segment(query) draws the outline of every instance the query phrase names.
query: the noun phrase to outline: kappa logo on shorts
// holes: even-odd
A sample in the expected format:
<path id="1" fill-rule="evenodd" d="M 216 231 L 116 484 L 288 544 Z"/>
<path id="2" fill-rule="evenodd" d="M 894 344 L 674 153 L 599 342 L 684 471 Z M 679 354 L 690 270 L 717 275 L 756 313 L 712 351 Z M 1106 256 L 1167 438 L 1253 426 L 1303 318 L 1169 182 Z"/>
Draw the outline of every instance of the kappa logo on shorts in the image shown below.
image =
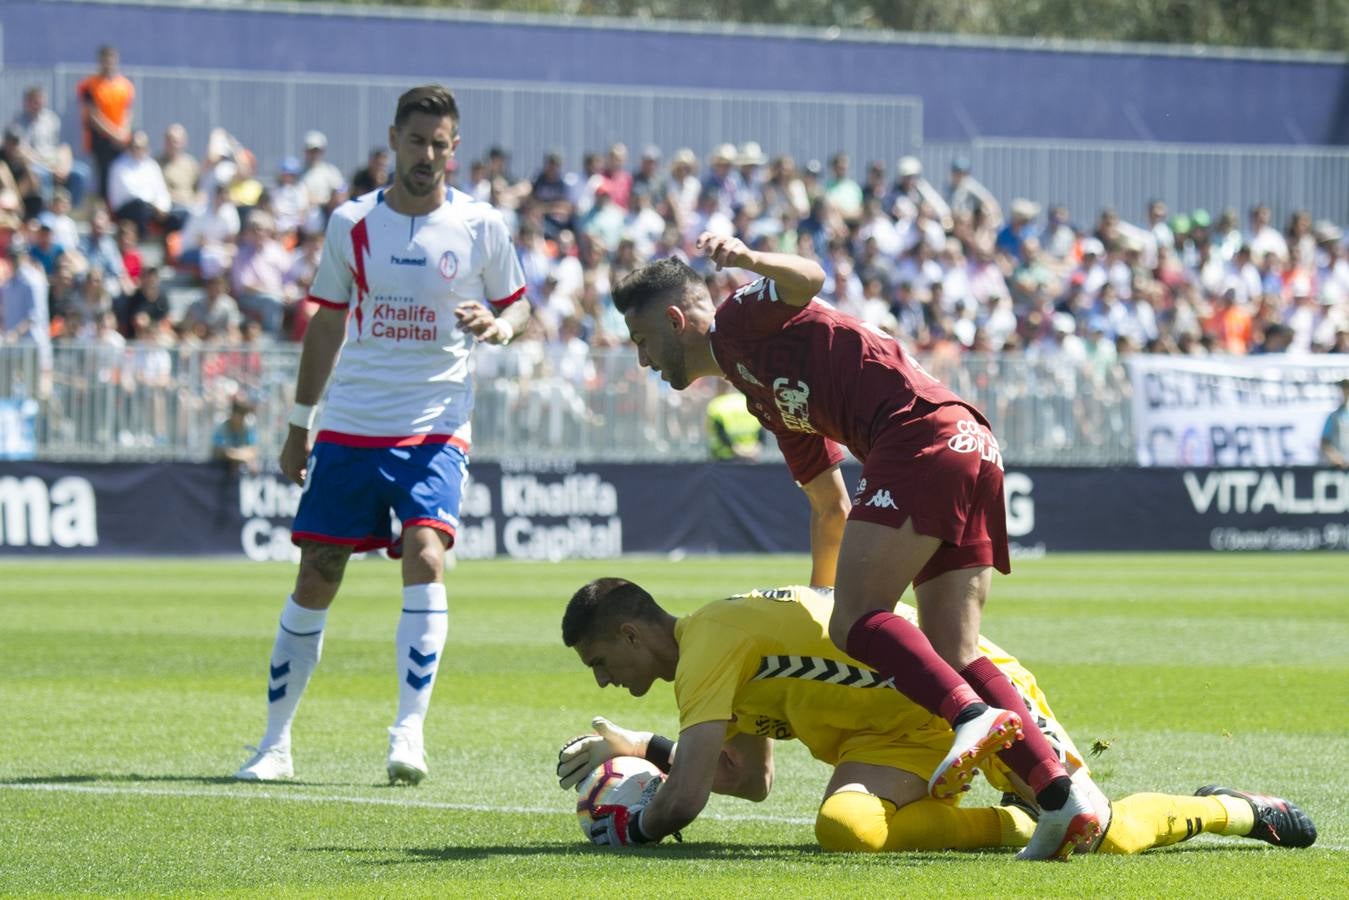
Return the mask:
<path id="1" fill-rule="evenodd" d="M 989 430 L 971 420 L 962 420 L 957 423 L 957 433 L 948 440 L 947 446 L 954 451 L 960 453 L 978 453 L 983 460 L 992 462 L 1003 470 L 1003 461 L 998 442 Z"/>
<path id="2" fill-rule="evenodd" d="M 888 490 L 884 489 L 878 489 L 864 505 L 870 507 L 897 509 L 897 506 Z"/>

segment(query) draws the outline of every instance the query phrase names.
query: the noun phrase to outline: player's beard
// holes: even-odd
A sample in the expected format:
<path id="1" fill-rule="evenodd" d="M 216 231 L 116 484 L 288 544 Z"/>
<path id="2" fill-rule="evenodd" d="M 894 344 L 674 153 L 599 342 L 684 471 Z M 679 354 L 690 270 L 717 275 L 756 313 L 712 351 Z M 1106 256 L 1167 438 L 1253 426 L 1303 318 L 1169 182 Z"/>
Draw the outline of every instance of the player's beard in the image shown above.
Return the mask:
<path id="1" fill-rule="evenodd" d="M 434 167 L 417 164 L 399 173 L 399 180 L 402 187 L 410 196 L 423 197 L 433 193 L 439 186 L 442 180 L 435 177 Z M 414 172 L 420 169 L 430 174 L 430 177 L 423 185 L 414 180 Z"/>

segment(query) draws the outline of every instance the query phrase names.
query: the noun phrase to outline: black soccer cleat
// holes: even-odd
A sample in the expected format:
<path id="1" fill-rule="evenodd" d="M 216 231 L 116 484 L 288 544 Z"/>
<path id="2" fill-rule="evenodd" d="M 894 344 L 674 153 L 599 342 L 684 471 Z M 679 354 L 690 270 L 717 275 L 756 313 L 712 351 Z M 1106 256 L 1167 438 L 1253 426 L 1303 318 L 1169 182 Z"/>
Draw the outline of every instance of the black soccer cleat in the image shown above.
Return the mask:
<path id="1" fill-rule="evenodd" d="M 1295 848 L 1305 848 L 1313 845 L 1317 836 L 1316 828 L 1310 817 L 1295 804 L 1284 799 L 1251 793 L 1216 785 L 1206 785 L 1195 791 L 1196 796 L 1226 795 L 1242 799 L 1251 804 L 1255 814 L 1255 825 L 1246 836 L 1278 847 Z"/>

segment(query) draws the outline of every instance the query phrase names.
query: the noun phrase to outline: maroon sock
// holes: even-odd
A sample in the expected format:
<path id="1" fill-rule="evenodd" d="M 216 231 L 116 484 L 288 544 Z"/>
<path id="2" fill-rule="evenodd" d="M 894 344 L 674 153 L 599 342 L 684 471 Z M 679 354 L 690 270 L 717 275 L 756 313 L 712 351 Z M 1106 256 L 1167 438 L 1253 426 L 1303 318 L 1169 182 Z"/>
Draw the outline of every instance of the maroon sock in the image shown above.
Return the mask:
<path id="1" fill-rule="evenodd" d="M 981 702 L 974 690 L 935 650 L 924 633 L 905 618 L 884 610 L 876 610 L 861 617 L 849 630 L 846 652 L 890 679 L 897 690 L 930 712 L 952 722 L 961 711 L 971 704 Z"/>
<path id="2" fill-rule="evenodd" d="M 981 656 L 959 672 L 986 703 L 1017 713 L 1022 719 L 1023 740 L 1014 742 L 1011 748 L 999 752 L 998 757 L 1038 795 L 1054 778 L 1066 776 L 1066 772 L 1044 735 L 1036 724 L 1036 717 L 1032 714 L 1008 677 L 986 656 Z"/>

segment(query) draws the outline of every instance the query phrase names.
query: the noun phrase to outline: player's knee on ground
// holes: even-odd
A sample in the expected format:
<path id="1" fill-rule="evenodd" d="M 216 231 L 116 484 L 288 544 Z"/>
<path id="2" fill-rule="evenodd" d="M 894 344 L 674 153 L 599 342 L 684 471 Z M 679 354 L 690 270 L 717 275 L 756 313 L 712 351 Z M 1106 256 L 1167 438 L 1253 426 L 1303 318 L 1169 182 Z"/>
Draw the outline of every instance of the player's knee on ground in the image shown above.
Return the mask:
<path id="1" fill-rule="evenodd" d="M 892 803 L 874 795 L 860 792 L 845 791 L 833 794 L 824 801 L 817 814 L 815 829 L 817 841 L 823 850 L 831 852 L 878 852 L 885 849 L 889 827 L 889 820 L 896 808 Z"/>

